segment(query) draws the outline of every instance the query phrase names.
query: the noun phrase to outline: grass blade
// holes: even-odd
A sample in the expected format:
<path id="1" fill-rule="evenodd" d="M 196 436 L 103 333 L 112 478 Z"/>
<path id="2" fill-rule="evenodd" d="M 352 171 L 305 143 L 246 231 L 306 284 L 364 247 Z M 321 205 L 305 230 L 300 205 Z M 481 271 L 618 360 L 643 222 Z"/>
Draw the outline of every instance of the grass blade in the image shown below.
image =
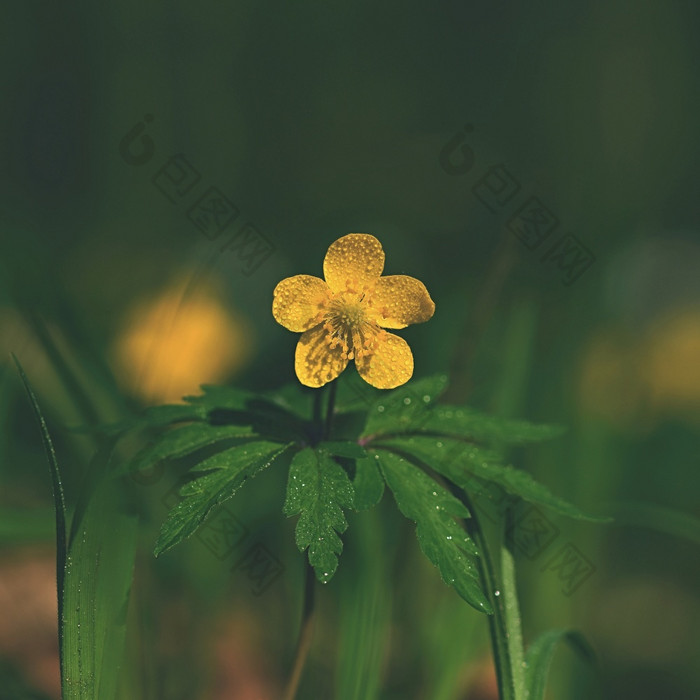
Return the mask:
<path id="1" fill-rule="evenodd" d="M 381 678 L 390 631 L 390 597 L 385 569 L 382 536 L 377 510 L 373 509 L 356 517 L 353 523 L 354 542 L 356 549 L 352 551 L 353 561 L 341 582 L 341 616 L 335 700 L 377 700 L 380 696 Z"/>
<path id="2" fill-rule="evenodd" d="M 126 616 L 135 556 L 137 519 L 125 510 L 119 483 L 106 477 L 112 444 L 105 444 L 96 454 L 91 463 L 73 520 L 67 554 L 62 625 L 63 629 L 64 663 L 63 700 L 113 700 L 116 695 L 126 630 Z"/>
<path id="3" fill-rule="evenodd" d="M 12 355 L 40 428 L 41 435 L 49 466 L 51 478 L 54 504 L 56 531 L 56 568 L 59 628 L 59 646 L 61 657 L 61 673 L 63 679 L 63 633 L 61 621 L 63 620 L 63 597 L 65 568 L 67 557 L 67 537 L 65 500 L 58 463 L 54 447 L 44 418 L 28 379 L 17 357 Z"/>
<path id="4" fill-rule="evenodd" d="M 595 657 L 594 653 L 587 641 L 579 632 L 573 630 L 555 629 L 544 633 L 529 646 L 526 656 L 526 680 L 528 691 L 528 700 L 544 700 L 548 671 L 558 644 L 562 641 L 566 641 L 588 661 L 593 661 Z"/>

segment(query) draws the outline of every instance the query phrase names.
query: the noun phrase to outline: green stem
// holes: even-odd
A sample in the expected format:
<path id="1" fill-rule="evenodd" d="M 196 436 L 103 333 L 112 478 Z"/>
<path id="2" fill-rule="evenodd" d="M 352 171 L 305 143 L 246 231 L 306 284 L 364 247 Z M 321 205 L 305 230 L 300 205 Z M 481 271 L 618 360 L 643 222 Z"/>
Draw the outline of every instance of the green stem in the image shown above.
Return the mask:
<path id="1" fill-rule="evenodd" d="M 483 531 L 477 510 L 464 492 L 460 491 L 460 497 L 466 505 L 472 516 L 466 523 L 470 533 L 480 553 L 479 560 L 480 573 L 483 587 L 494 612 L 488 617 L 489 627 L 500 700 L 525 700 L 522 637 L 520 630 L 520 618 L 518 610 L 512 557 L 503 539 L 503 522 L 498 536 L 502 539 L 498 543 L 501 565 L 501 576 L 496 568 L 487 539 Z"/>
<path id="2" fill-rule="evenodd" d="M 293 700 L 296 696 L 313 637 L 313 629 L 315 602 L 315 573 L 313 568 L 307 560 L 305 572 L 304 602 L 303 606 L 302 619 L 293 669 L 284 693 L 284 700 Z M 321 417 L 321 401 L 323 392 L 319 390 L 314 393 L 313 417 L 316 433 L 323 439 L 327 439 L 331 431 L 336 392 L 336 382 L 333 382 L 329 388 L 325 422 Z"/>
<path id="3" fill-rule="evenodd" d="M 321 402 L 323 391 L 322 389 L 316 389 L 313 394 L 313 415 L 312 419 L 315 427 L 319 432 L 319 435 L 322 426 L 321 419 Z"/>
<path id="4" fill-rule="evenodd" d="M 521 624 L 521 618 L 517 596 L 515 569 L 514 560 L 507 534 L 512 532 L 514 524 L 512 508 L 507 508 L 504 519 L 506 536 L 500 544 L 501 582 L 501 596 L 504 613 L 504 617 L 513 681 L 517 698 L 524 700 L 527 696 L 525 673 L 525 658 Z"/>
<path id="5" fill-rule="evenodd" d="M 307 562 L 306 567 L 305 580 L 304 601 L 301 624 L 294 664 L 292 672 L 284 693 L 284 700 L 294 700 L 297 694 L 298 688 L 310 648 L 313 635 L 314 612 L 315 606 L 315 573 L 313 567 Z"/>
<path id="6" fill-rule="evenodd" d="M 331 433 L 334 409 L 337 387 L 337 382 L 333 381 L 330 386 L 329 389 L 328 399 L 324 432 L 324 438 L 329 439 Z"/>

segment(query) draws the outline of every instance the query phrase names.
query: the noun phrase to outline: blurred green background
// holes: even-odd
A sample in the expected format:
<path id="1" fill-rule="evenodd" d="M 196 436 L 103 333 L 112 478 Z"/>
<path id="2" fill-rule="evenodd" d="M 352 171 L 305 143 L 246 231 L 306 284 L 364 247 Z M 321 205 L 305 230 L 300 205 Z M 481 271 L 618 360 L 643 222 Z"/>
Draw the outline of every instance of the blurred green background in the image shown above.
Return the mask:
<path id="1" fill-rule="evenodd" d="M 542 554 L 518 562 L 526 641 L 550 626 L 576 626 L 598 650 L 598 668 L 588 669 L 567 650 L 557 655 L 551 698 L 700 698 L 699 498 L 700 368 L 700 139 L 698 5 L 678 0 L 503 3 L 202 2 L 15 3 L 4 7 L 1 63 L 0 156 L 0 470 L 0 687 L 0 698 L 58 697 L 50 484 L 37 428 L 10 358 L 13 351 L 23 364 L 47 415 L 64 470 L 69 503 L 93 447 L 69 427 L 118 419 L 127 412 L 194 392 L 203 381 L 269 389 L 292 381 L 295 337 L 270 316 L 272 289 L 281 278 L 300 273 L 319 275 L 327 245 L 347 232 L 372 232 L 385 246 L 387 274 L 409 274 L 424 281 L 437 305 L 433 321 L 401 332 L 414 350 L 417 377 L 445 370 L 452 376 L 449 397 L 496 413 L 567 425 L 568 433 L 553 443 L 514 455 L 515 462 L 578 505 L 618 516 L 609 527 L 553 522 L 559 533 Z M 281 511 L 285 479 L 280 471 L 260 476 L 232 506 L 254 540 L 265 543 L 284 566 L 284 574 L 262 594 L 194 539 L 155 562 L 150 554 L 170 483 L 167 474 L 144 487 L 145 516 L 132 602 L 125 696 L 136 698 L 275 698 L 290 667 L 299 615 L 302 561 Z M 322 618 L 302 689 L 306 698 L 350 698 L 352 645 L 375 645 L 380 698 L 494 698 L 485 620 L 445 587 L 418 551 L 410 524 L 401 521 L 388 495 L 376 514 L 351 519 L 338 575 L 321 593 Z M 568 542 L 575 545 L 592 573 L 573 590 L 546 561 Z M 546 208 L 553 229 L 517 218 L 533 196 Z M 212 187 L 226 197 L 217 219 L 205 210 Z"/>

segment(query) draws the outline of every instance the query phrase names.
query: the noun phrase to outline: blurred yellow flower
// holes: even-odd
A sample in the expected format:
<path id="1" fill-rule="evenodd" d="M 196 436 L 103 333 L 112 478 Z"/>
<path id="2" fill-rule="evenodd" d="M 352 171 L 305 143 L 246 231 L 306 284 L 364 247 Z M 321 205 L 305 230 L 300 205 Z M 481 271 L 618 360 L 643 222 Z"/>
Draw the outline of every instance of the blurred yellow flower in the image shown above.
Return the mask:
<path id="1" fill-rule="evenodd" d="M 385 255 L 380 243 L 373 235 L 353 233 L 339 238 L 328 249 L 323 264 L 324 280 L 310 275 L 298 275 L 284 279 L 276 287 L 273 294 L 272 313 L 277 322 L 289 330 L 302 333 L 295 352 L 295 370 L 300 383 L 312 387 L 320 387 L 338 377 L 350 360 L 354 359 L 359 373 L 369 384 L 381 389 L 391 389 L 406 383 L 413 374 L 413 357 L 409 346 L 400 336 L 386 332 L 385 328 L 397 329 L 429 320 L 434 313 L 435 305 L 423 283 L 412 277 L 400 275 L 382 277 Z"/>
<path id="2" fill-rule="evenodd" d="M 643 350 L 638 340 L 620 328 L 612 326 L 598 329 L 591 337 L 584 348 L 578 380 L 578 390 L 581 406 L 586 413 L 596 416 L 622 428 L 632 428 L 639 423 L 641 414 L 646 404 L 646 389 L 644 381 L 644 359 Z"/>
<path id="3" fill-rule="evenodd" d="M 671 418 L 697 422 L 700 418 L 700 308 L 672 307 L 655 319 L 643 332 L 633 333 L 613 328 L 601 329 L 592 336 L 586 348 L 579 377 L 579 395 L 582 407 L 586 412 L 597 415 L 620 427 L 648 428 L 660 420 Z"/>
<path id="4" fill-rule="evenodd" d="M 125 327 L 115 342 L 114 353 L 117 372 L 134 394 L 150 404 L 180 400 L 184 395 L 196 393 L 202 383 L 218 383 L 240 368 L 250 355 L 251 338 L 247 324 L 220 301 L 213 284 L 199 283 L 194 290 L 188 289 L 187 280 L 178 280 L 155 298 L 139 302 L 128 315 Z"/>
<path id="5" fill-rule="evenodd" d="M 676 308 L 658 320 L 650 330 L 647 354 L 648 358 L 647 373 L 651 402 L 658 409 L 675 411 L 696 410 L 700 409 L 700 308 Z"/>

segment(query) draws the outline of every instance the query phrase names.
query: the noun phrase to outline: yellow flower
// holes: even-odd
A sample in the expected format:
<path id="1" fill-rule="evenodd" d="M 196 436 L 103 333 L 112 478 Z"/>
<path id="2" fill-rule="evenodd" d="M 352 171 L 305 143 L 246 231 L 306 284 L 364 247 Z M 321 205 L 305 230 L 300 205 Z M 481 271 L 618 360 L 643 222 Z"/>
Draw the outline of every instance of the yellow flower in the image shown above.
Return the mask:
<path id="1" fill-rule="evenodd" d="M 400 336 L 386 332 L 385 328 L 397 329 L 429 320 L 434 313 L 435 305 L 423 283 L 409 276 L 397 275 L 380 277 L 384 266 L 385 255 L 380 243 L 375 237 L 367 234 L 351 233 L 337 240 L 328 248 L 323 265 L 325 280 L 309 275 L 298 275 L 282 280 L 274 290 L 272 312 L 276 321 L 289 330 L 302 333 L 295 352 L 295 370 L 300 383 L 312 387 L 320 387 L 338 377 L 350 360 L 354 359 L 359 373 L 369 384 L 382 389 L 391 389 L 406 383 L 413 374 L 413 357 L 409 346 Z"/>

